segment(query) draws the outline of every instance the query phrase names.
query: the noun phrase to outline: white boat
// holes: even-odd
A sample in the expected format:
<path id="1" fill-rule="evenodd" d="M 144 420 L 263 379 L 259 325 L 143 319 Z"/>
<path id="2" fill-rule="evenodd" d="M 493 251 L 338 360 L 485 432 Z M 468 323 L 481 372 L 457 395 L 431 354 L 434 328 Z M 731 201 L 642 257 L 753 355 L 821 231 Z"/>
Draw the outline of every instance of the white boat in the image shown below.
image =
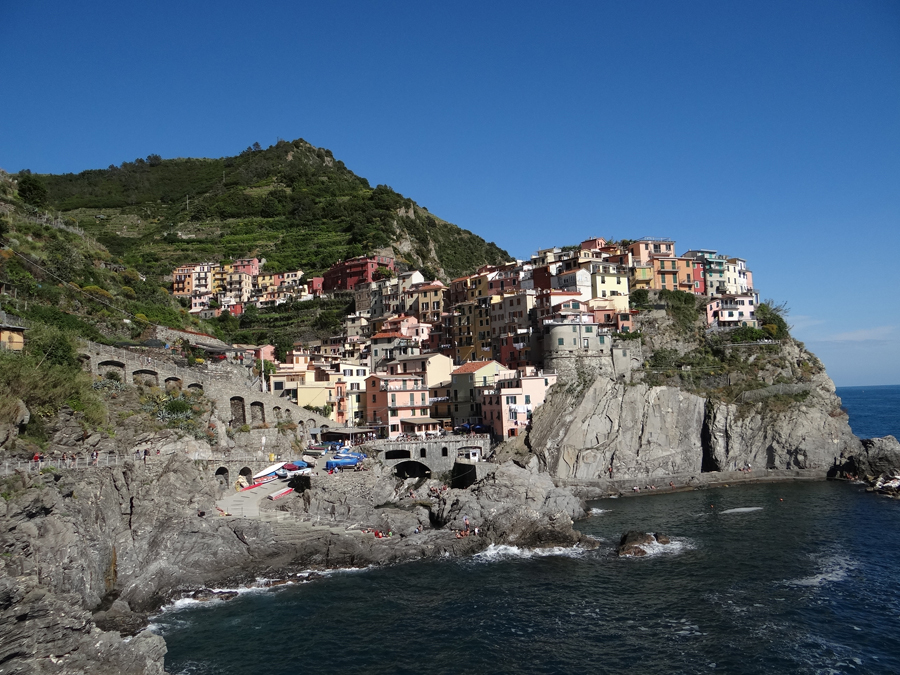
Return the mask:
<path id="1" fill-rule="evenodd" d="M 254 480 L 273 473 L 286 464 L 288 462 L 281 462 L 274 464 L 258 473 L 253 476 Z"/>

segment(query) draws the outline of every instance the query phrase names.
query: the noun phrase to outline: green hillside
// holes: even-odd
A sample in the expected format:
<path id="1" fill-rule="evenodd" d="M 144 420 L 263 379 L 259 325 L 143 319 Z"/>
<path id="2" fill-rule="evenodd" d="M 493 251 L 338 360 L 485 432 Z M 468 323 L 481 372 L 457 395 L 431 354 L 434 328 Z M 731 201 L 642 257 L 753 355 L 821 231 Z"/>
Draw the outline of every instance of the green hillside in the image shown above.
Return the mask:
<path id="1" fill-rule="evenodd" d="M 354 174 L 328 150 L 314 147 L 302 139 L 291 142 L 282 141 L 265 149 L 254 146 L 236 156 L 217 159 L 163 159 L 155 155 L 103 169 L 63 175 L 42 175 L 36 177 L 47 189 L 43 205 L 59 210 L 67 221 L 95 237 L 117 261 L 146 275 L 161 277 L 180 263 L 251 256 L 265 258 L 267 272 L 301 269 L 309 276 L 319 274 L 339 259 L 380 251 L 394 255 L 406 265 L 446 279 L 468 273 L 482 264 L 504 262 L 511 257 L 494 244 L 434 216 L 388 186 L 371 187 L 366 179 Z"/>

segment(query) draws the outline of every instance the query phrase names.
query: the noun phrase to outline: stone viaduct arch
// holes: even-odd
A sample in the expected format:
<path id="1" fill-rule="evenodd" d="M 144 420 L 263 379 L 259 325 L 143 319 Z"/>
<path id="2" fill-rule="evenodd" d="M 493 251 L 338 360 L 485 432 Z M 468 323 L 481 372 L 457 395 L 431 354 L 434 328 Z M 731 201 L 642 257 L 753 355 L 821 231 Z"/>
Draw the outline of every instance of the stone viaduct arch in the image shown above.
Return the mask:
<path id="1" fill-rule="evenodd" d="M 333 421 L 310 410 L 298 406 L 288 399 L 250 388 L 246 381 L 235 379 L 227 372 L 217 372 L 210 369 L 204 370 L 197 367 L 181 367 L 162 360 L 147 358 L 128 350 L 88 342 L 83 351 L 85 366 L 96 376 L 105 376 L 108 371 L 116 372 L 124 383 L 136 382 L 143 384 L 149 381 L 154 386 L 169 386 L 196 391 L 202 391 L 207 397 L 216 401 L 223 415 L 237 411 L 238 400 L 242 412 L 231 417 L 235 420 L 234 426 L 270 424 L 280 421 L 290 422 L 295 419 L 301 429 L 326 428 L 335 425 Z"/>
<path id="2" fill-rule="evenodd" d="M 397 475 L 407 474 L 411 476 L 426 475 L 414 472 L 421 471 L 416 465 L 423 467 L 433 475 L 452 471 L 459 458 L 459 451 L 464 448 L 478 447 L 482 458 L 490 451 L 490 440 L 486 437 L 450 437 L 435 440 L 403 441 L 374 441 L 365 445 L 385 466 L 392 467 Z"/>

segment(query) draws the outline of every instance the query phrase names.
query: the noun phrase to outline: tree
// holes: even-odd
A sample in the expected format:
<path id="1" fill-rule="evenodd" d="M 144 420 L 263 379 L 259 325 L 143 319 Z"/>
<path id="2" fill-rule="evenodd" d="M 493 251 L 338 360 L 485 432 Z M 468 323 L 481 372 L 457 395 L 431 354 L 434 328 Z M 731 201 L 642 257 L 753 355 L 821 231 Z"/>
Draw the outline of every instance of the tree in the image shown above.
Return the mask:
<path id="1" fill-rule="evenodd" d="M 784 317 L 790 312 L 786 302 L 778 303 L 771 299 L 767 299 L 756 307 L 755 318 L 762 328 L 776 339 L 783 339 L 789 337 L 789 327 Z"/>
<path id="2" fill-rule="evenodd" d="M 635 308 L 647 306 L 649 303 L 649 293 L 647 289 L 642 288 L 631 291 L 630 298 L 631 306 Z"/>
<path id="3" fill-rule="evenodd" d="M 79 251 L 61 239 L 54 239 L 45 248 L 46 263 L 49 270 L 63 281 L 72 281 L 78 277 L 85 264 L 85 259 Z"/>
<path id="4" fill-rule="evenodd" d="M 395 275 L 394 271 L 389 268 L 383 266 L 379 266 L 374 273 L 372 278 L 376 281 L 386 279 L 392 279 Z"/>
<path id="5" fill-rule="evenodd" d="M 152 167 L 158 166 L 162 164 L 162 159 L 160 155 L 156 154 L 149 154 L 146 160 L 148 164 Z"/>
<path id="6" fill-rule="evenodd" d="M 30 174 L 20 175 L 18 183 L 18 190 L 20 198 L 28 204 L 37 207 L 43 207 L 47 204 L 48 191 L 43 182 L 36 176 Z"/>
<path id="7" fill-rule="evenodd" d="M 259 319 L 259 310 L 256 304 L 247 303 L 240 318 L 240 328 L 248 328 L 253 326 Z"/>

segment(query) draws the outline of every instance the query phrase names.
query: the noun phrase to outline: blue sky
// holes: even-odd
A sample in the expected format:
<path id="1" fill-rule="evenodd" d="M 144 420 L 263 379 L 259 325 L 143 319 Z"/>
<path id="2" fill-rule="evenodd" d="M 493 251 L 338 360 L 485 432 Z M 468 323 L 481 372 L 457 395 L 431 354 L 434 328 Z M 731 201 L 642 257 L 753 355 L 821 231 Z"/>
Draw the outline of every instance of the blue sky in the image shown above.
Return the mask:
<path id="1" fill-rule="evenodd" d="M 233 155 L 257 141 L 264 145 L 300 137 L 326 148 L 373 184 L 386 183 L 434 212 L 524 258 L 539 247 L 575 243 L 586 237 L 675 237 L 679 250 L 711 248 L 748 259 L 762 297 L 789 301 L 794 333 L 820 356 L 838 385 L 900 384 L 900 298 L 890 263 L 900 250 L 900 2 L 570 2 L 566 3 L 236 2 L 74 3 L 53 1 L 7 4 L 0 27 L 3 103 L 0 107 L 0 166 L 8 171 L 77 172 L 157 153 L 164 157 Z"/>

